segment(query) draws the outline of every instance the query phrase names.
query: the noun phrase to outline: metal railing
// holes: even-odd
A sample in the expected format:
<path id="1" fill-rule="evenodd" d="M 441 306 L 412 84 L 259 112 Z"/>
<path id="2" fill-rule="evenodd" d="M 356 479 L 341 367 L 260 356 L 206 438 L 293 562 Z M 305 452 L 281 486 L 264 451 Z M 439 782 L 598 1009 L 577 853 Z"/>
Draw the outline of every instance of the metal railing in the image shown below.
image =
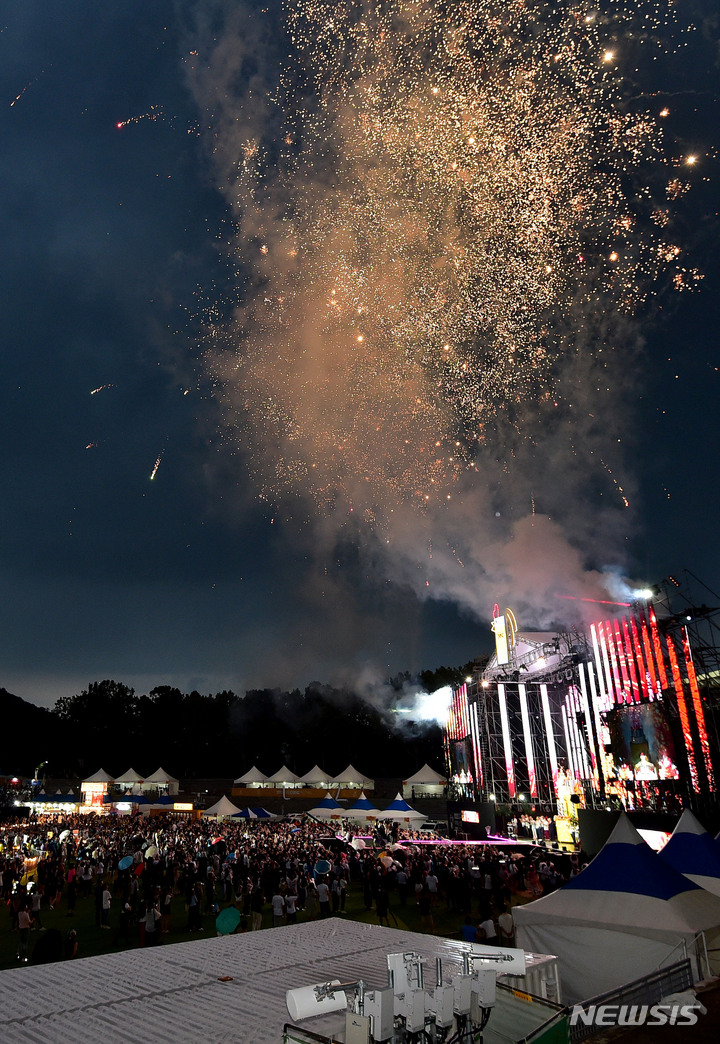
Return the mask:
<path id="1" fill-rule="evenodd" d="M 573 1009 L 582 1008 L 586 1010 L 592 1007 L 608 1004 L 627 1005 L 651 1005 L 659 1003 L 665 996 L 690 989 L 694 982 L 691 959 L 685 959 L 675 964 L 638 979 L 612 990 L 584 1001 Z M 587 1039 L 598 1033 L 598 1026 L 586 1025 L 581 1021 L 569 1027 L 571 1044 Z"/>

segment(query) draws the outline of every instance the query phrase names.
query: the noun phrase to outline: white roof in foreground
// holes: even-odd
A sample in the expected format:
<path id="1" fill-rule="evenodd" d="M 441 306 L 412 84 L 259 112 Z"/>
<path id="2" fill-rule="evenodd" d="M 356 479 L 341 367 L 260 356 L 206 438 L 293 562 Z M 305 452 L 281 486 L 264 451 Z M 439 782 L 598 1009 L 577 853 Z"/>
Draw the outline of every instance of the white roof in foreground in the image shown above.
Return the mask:
<path id="1" fill-rule="evenodd" d="M 345 982 L 362 978 L 370 988 L 387 986 L 387 953 L 415 951 L 429 958 L 434 973 L 435 957 L 442 957 L 444 969 L 458 973 L 463 945 L 457 941 L 333 918 L 327 920 L 120 953 L 5 971 L 0 976 L 0 1038 L 4 1044 L 128 1044 L 146 1040 L 155 1044 L 235 1044 L 241 1037 L 243 1044 L 278 1044 L 284 1024 L 291 1022 L 285 1003 L 285 990 L 336 979 Z M 331 1034 L 338 1029 L 337 1015 L 329 1014 L 306 1020 L 301 1025 L 320 1033 Z"/>

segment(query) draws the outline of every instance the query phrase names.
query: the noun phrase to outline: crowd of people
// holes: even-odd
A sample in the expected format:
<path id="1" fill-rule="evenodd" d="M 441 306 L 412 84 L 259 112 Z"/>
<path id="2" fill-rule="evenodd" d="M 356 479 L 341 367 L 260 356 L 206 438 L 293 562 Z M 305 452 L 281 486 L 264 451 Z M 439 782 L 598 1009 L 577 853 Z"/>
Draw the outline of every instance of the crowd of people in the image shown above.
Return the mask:
<path id="1" fill-rule="evenodd" d="M 389 926 L 407 905 L 417 905 L 422 931 L 433 932 L 438 910 L 457 923 L 457 932 L 468 939 L 472 927 L 478 940 L 509 942 L 513 937 L 511 905 L 554 889 L 577 870 L 577 859 L 530 849 L 512 851 L 498 846 L 433 843 L 413 844 L 412 835 L 396 825 L 377 823 L 371 836 L 355 837 L 346 823 L 339 830 L 310 818 L 264 821 L 94 816 L 40 816 L 0 828 L 0 891 L 9 912 L 9 930 L 16 932 L 18 960 L 30 960 L 30 932 L 44 933 L 43 912 L 62 907 L 71 919 L 78 903 L 94 903 L 96 929 L 113 933 L 107 939 L 111 946 L 157 946 L 171 931 L 171 912 L 174 908 L 176 931 L 192 933 L 213 929 L 220 910 L 231 905 L 239 912 L 238 930 L 252 930 L 345 913 L 349 889 L 362 898 L 361 911 Z M 69 959 L 80 954 L 77 933 L 70 920 L 61 949 Z M 59 945 L 39 944 L 39 933 L 32 960 L 59 959 Z M 177 916 L 182 901 L 182 927 Z"/>

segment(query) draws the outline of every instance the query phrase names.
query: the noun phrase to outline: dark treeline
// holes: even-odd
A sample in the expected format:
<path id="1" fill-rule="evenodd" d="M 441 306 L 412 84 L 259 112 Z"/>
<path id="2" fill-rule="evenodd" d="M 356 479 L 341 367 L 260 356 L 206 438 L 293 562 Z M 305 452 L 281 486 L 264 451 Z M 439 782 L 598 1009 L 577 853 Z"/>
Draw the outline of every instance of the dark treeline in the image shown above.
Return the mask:
<path id="1" fill-rule="evenodd" d="M 93 683 L 79 694 L 59 699 L 52 710 L 42 709 L 0 689 L 0 707 L 5 724 L 0 737 L 0 771 L 31 776 L 42 761 L 49 778 L 83 777 L 101 767 L 117 775 L 132 767 L 141 772 L 152 772 L 160 765 L 178 778 L 235 777 L 255 764 L 268 775 L 284 764 L 300 775 L 317 763 L 331 774 L 341 772 L 350 761 L 365 774 L 381 777 L 408 776 L 426 761 L 438 769 L 442 767 L 441 729 L 436 723 L 414 721 L 408 694 L 416 684 L 428 691 L 461 681 L 468 668 L 440 668 L 413 679 L 406 673 L 388 681 L 373 697 L 315 682 L 303 690 L 255 689 L 240 696 L 228 690 L 207 696 L 162 685 L 143 695 L 119 682 L 108 680 Z M 400 704 L 410 713 L 394 713 Z"/>

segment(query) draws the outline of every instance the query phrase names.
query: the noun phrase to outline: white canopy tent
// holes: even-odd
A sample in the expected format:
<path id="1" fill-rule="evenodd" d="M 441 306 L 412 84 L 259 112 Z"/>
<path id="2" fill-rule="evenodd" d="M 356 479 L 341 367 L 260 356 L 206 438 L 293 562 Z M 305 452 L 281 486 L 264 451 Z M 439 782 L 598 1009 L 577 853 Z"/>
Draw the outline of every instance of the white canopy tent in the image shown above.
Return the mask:
<path id="1" fill-rule="evenodd" d="M 263 773 L 254 765 L 248 772 L 234 780 L 234 784 L 240 786 L 254 789 L 259 788 L 267 783 L 267 776 Z"/>
<path id="2" fill-rule="evenodd" d="M 100 768 L 95 774 L 91 775 L 82 781 L 81 787 L 86 784 L 101 783 L 110 783 L 114 781 L 114 777 L 107 773 L 104 769 Z"/>
<path id="3" fill-rule="evenodd" d="M 342 789 L 374 790 L 374 781 L 361 773 L 350 763 L 345 770 L 330 780 L 331 784 Z"/>
<path id="4" fill-rule="evenodd" d="M 88 777 L 81 782 L 81 799 L 83 804 L 93 806 L 101 809 L 103 804 L 103 798 L 107 794 L 109 787 L 113 782 L 114 778 L 101 768 L 94 774 Z"/>
<path id="5" fill-rule="evenodd" d="M 667 865 L 647 845 L 623 813 L 607 842 L 589 866 L 560 889 L 529 904 L 513 908 L 518 946 L 530 951 L 552 953 L 558 957 L 564 1000 L 570 1004 L 584 1000 L 656 971 L 659 966 L 682 959 L 684 943 L 689 955 L 695 952 L 698 933 L 704 932 L 709 950 L 720 942 L 720 899 L 698 887 Z"/>
<path id="6" fill-rule="evenodd" d="M 267 777 L 266 784 L 274 787 L 277 789 L 294 789 L 302 787 L 302 783 L 299 777 L 284 764 L 277 772 L 272 775 Z"/>
<path id="7" fill-rule="evenodd" d="M 179 780 L 168 773 L 160 766 L 158 769 L 144 780 L 145 789 L 156 789 L 161 793 L 165 793 L 171 795 L 176 795 L 179 791 Z"/>
<path id="8" fill-rule="evenodd" d="M 302 776 L 300 777 L 300 781 L 308 786 L 320 788 L 327 790 L 330 786 L 332 778 L 330 774 L 326 772 L 316 764 L 315 766 Z"/>
<path id="9" fill-rule="evenodd" d="M 216 803 L 202 812 L 202 816 L 207 817 L 213 816 L 220 818 L 232 816 L 241 811 L 228 797 L 224 795 Z"/>
<path id="10" fill-rule="evenodd" d="M 426 764 L 402 783 L 402 794 L 404 798 L 435 797 L 442 797 L 448 782 L 446 778 Z"/>
<path id="11" fill-rule="evenodd" d="M 143 781 L 143 777 L 138 774 L 133 768 L 129 768 L 126 772 L 121 775 L 116 777 L 114 781 L 115 784 L 129 789 L 135 785 Z"/>

